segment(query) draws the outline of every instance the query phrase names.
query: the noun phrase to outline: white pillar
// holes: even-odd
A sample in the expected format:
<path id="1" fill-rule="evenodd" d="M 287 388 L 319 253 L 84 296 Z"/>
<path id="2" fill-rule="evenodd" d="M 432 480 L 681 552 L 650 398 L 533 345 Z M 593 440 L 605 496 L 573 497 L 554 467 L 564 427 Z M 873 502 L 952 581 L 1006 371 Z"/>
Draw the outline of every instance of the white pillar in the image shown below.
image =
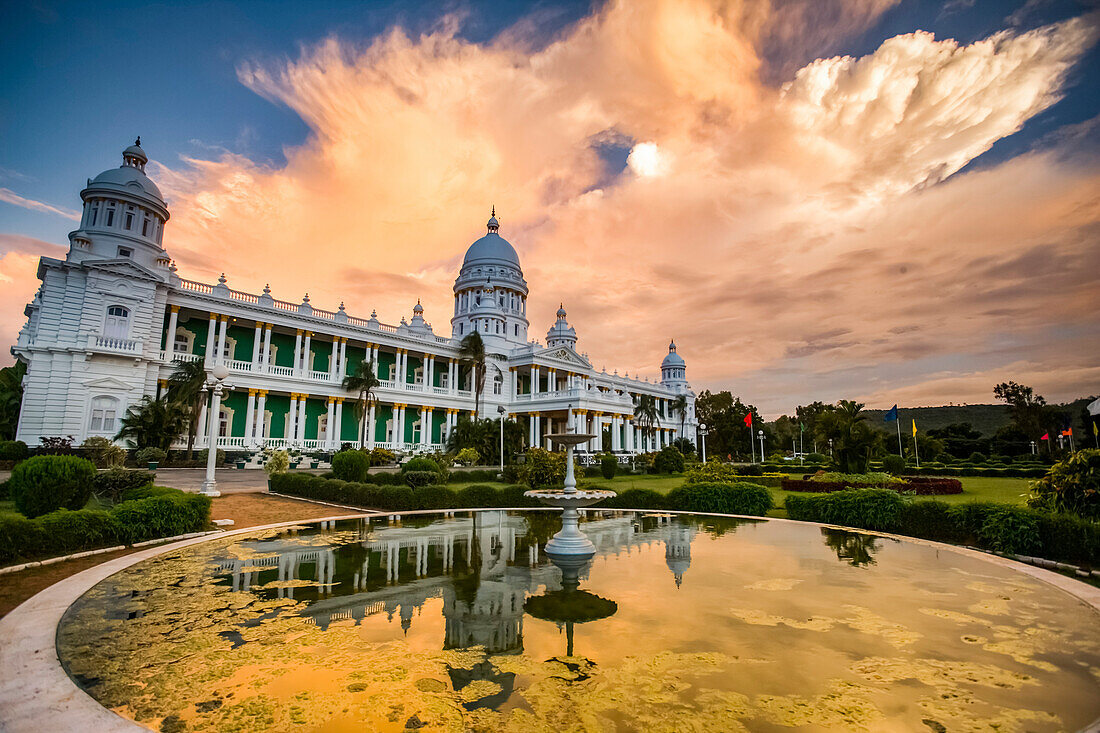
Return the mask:
<path id="1" fill-rule="evenodd" d="M 204 360 L 207 365 L 213 365 L 216 353 L 216 346 L 215 339 L 216 335 L 217 317 L 216 313 L 210 312 L 209 317 L 208 330 L 205 345 L 205 355 Z"/>
<path id="2" fill-rule="evenodd" d="M 246 409 L 245 434 L 245 445 L 250 447 L 253 443 L 253 437 L 255 414 L 256 389 L 249 389 L 248 393 Z"/>
<path id="3" fill-rule="evenodd" d="M 302 394 L 299 403 L 298 434 L 297 440 L 300 443 L 305 440 L 306 424 L 306 408 L 308 395 Z"/>
<path id="4" fill-rule="evenodd" d="M 196 443 L 200 444 L 200 447 L 207 447 L 201 443 L 206 440 L 208 423 L 207 416 L 208 412 L 207 405 L 207 399 L 205 395 L 200 407 L 198 427 L 198 434 L 196 437 Z"/>
<path id="5" fill-rule="evenodd" d="M 373 401 L 368 408 L 366 417 L 367 421 L 366 430 L 367 447 L 374 449 L 375 444 L 375 424 L 376 420 L 375 405 Z"/>
<path id="6" fill-rule="evenodd" d="M 510 367 L 509 371 L 511 379 L 511 400 L 515 401 L 519 394 L 519 373 L 516 367 Z"/>
<path id="7" fill-rule="evenodd" d="M 266 400 L 267 390 L 260 390 L 256 412 L 257 413 L 255 427 L 255 445 L 262 446 L 267 437 L 266 432 Z"/>
<path id="8" fill-rule="evenodd" d="M 302 375 L 308 378 L 312 370 L 313 362 L 311 351 L 311 342 L 312 332 L 306 330 L 303 348 L 302 361 Z"/>
<path id="9" fill-rule="evenodd" d="M 449 361 L 449 386 L 451 394 L 456 394 L 459 388 L 458 385 L 458 363 L 453 357 Z M 455 420 L 452 424 L 456 424 Z"/>
<path id="10" fill-rule="evenodd" d="M 433 443 L 433 424 L 434 420 L 432 407 L 426 407 L 424 413 L 424 418 L 422 422 L 422 437 L 424 444 L 430 447 Z"/>
<path id="11" fill-rule="evenodd" d="M 290 398 L 290 404 L 286 418 L 284 434 L 284 438 L 288 441 L 288 445 L 292 445 L 296 441 L 297 430 L 296 426 L 298 413 L 298 393 L 291 393 Z"/>
<path id="12" fill-rule="evenodd" d="M 165 343 L 165 348 L 167 359 L 171 362 L 174 352 L 175 334 L 178 323 L 179 306 L 174 305 L 169 307 L 170 311 L 168 327 Z"/>
<path id="13" fill-rule="evenodd" d="M 226 341 L 227 324 L 228 316 L 221 316 L 218 331 L 217 346 L 216 359 L 215 363 L 225 363 L 226 360 L 224 356 Z"/>
<path id="14" fill-rule="evenodd" d="M 325 447 L 330 448 L 334 447 L 334 442 L 333 438 L 335 425 L 335 398 L 329 397 L 327 400 L 327 416 L 325 442 Z"/>
<path id="15" fill-rule="evenodd" d="M 263 323 L 259 321 L 256 321 L 254 334 L 252 355 L 251 360 L 251 368 L 253 371 L 257 371 L 259 362 L 259 356 L 261 348 L 261 331 Z"/>
<path id="16" fill-rule="evenodd" d="M 537 395 L 539 391 L 540 370 L 538 366 L 532 365 L 531 370 L 532 385 L 531 392 L 532 395 Z"/>
<path id="17" fill-rule="evenodd" d="M 334 337 L 331 344 L 330 355 L 327 372 L 329 381 L 334 381 L 336 376 L 339 351 L 339 337 Z"/>
<path id="18" fill-rule="evenodd" d="M 594 426 L 596 448 L 597 452 L 603 452 L 604 449 L 602 432 L 603 424 L 602 414 L 596 412 Z"/>
<path id="19" fill-rule="evenodd" d="M 341 338 L 340 351 L 337 381 L 342 381 L 347 374 L 347 358 L 346 354 L 348 338 Z"/>
<path id="20" fill-rule="evenodd" d="M 418 418 L 421 430 L 419 444 L 422 446 L 426 444 L 425 431 L 426 409 L 423 405 L 418 409 Z"/>
<path id="21" fill-rule="evenodd" d="M 396 416 L 395 425 L 397 428 L 395 436 L 395 444 L 399 447 L 403 446 L 405 442 L 405 436 L 406 406 L 402 404 L 396 407 Z"/>
<path id="22" fill-rule="evenodd" d="M 294 357 L 292 363 L 293 372 L 296 376 L 300 374 L 301 354 L 303 331 L 301 329 L 297 329 L 295 338 Z"/>
<path id="23" fill-rule="evenodd" d="M 342 428 L 342 417 L 344 412 L 343 403 L 343 398 L 336 398 L 335 411 L 335 427 L 333 432 L 334 438 L 333 448 L 339 448 L 342 441 L 342 437 L 343 433 Z"/>
<path id="24" fill-rule="evenodd" d="M 552 393 L 557 391 L 557 370 L 551 367 L 548 371 L 548 375 L 547 392 Z"/>
<path id="25" fill-rule="evenodd" d="M 424 373 L 425 373 L 425 389 L 430 392 L 433 392 L 434 382 L 434 355 L 426 355 L 426 361 Z"/>
<path id="26" fill-rule="evenodd" d="M 536 413 L 533 417 L 533 426 L 532 447 L 539 447 L 540 443 L 541 425 L 541 415 Z"/>
<path id="27" fill-rule="evenodd" d="M 377 372 L 378 367 L 379 353 L 379 348 L 377 344 L 374 344 L 370 350 L 371 357 L 370 358 L 375 364 L 375 368 Z"/>
<path id="28" fill-rule="evenodd" d="M 265 324 L 263 348 L 261 358 L 262 368 L 261 370 L 266 373 L 270 368 L 270 349 L 272 329 L 272 324 Z"/>
<path id="29" fill-rule="evenodd" d="M 632 454 L 634 446 L 633 438 L 634 438 L 632 421 L 630 417 L 626 417 L 624 420 L 624 451 Z"/>

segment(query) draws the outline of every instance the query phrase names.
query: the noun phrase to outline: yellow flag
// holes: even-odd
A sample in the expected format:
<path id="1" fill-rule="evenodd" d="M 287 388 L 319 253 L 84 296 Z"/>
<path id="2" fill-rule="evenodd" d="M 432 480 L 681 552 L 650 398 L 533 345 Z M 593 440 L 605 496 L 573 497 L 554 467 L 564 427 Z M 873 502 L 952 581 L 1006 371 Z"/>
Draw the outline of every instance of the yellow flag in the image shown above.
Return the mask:
<path id="1" fill-rule="evenodd" d="M 917 428 L 915 422 L 915 418 L 912 422 L 912 431 L 914 438 L 917 434 Z"/>
<path id="2" fill-rule="evenodd" d="M 1092 424 L 1094 435 L 1097 435 L 1099 431 L 1098 430 L 1097 423 L 1093 421 L 1093 426 Z"/>

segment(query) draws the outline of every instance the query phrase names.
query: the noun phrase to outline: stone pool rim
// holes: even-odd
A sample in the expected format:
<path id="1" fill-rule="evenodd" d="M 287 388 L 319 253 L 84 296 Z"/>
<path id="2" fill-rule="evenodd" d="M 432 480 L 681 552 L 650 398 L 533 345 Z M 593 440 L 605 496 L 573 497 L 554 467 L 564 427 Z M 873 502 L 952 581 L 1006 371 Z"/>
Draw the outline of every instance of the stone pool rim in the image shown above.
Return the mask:
<path id="1" fill-rule="evenodd" d="M 56 635 L 65 611 L 91 588 L 111 576 L 148 559 L 200 543 L 284 527 L 354 519 L 418 515 L 439 515 L 486 511 L 559 511 L 554 508 L 514 507 L 473 508 L 402 511 L 367 511 L 238 529 L 155 546 L 97 565 L 53 584 L 18 606 L 0 621 L 0 733 L 35 733 L 42 730 L 94 730 L 104 733 L 128 733 L 150 730 L 109 710 L 75 684 L 61 664 L 56 647 Z M 587 511 L 631 512 L 649 514 L 679 514 L 789 523 L 841 530 L 928 546 L 983 560 L 1027 575 L 1057 588 L 1100 613 L 1100 588 L 1043 568 L 964 547 L 900 535 L 829 524 L 786 519 L 719 513 L 594 507 Z M 1081 730 L 1100 731 L 1100 718 Z"/>

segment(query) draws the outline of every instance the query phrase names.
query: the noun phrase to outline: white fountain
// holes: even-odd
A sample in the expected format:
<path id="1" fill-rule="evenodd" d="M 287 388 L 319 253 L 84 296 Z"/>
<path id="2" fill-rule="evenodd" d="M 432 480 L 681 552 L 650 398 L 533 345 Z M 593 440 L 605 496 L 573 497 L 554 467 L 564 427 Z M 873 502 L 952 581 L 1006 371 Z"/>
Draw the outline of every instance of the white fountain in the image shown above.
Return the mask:
<path id="1" fill-rule="evenodd" d="M 592 556 L 595 552 L 595 546 L 579 529 L 579 513 L 577 509 L 589 506 L 616 495 L 612 490 L 577 490 L 573 460 L 575 446 L 595 438 L 595 434 L 583 434 L 574 432 L 574 417 L 570 408 L 567 419 L 566 432 L 546 435 L 554 443 L 566 446 L 566 475 L 563 489 L 531 490 L 524 494 L 537 499 L 543 504 L 562 508 L 562 529 L 548 541 L 544 549 L 548 556 Z"/>

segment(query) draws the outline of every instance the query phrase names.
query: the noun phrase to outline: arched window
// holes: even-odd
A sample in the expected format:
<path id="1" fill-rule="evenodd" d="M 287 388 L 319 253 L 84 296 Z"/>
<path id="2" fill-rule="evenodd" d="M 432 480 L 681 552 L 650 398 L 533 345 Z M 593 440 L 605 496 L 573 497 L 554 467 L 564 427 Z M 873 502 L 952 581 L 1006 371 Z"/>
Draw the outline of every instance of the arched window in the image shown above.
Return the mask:
<path id="1" fill-rule="evenodd" d="M 493 383 L 493 394 L 498 395 L 502 394 L 503 382 L 503 376 L 499 373 L 495 375 Z"/>
<path id="2" fill-rule="evenodd" d="M 131 205 L 126 206 L 124 221 L 124 228 L 130 231 L 133 227 L 135 219 L 135 207 Z"/>
<path id="3" fill-rule="evenodd" d="M 223 406 L 219 412 L 219 420 L 218 437 L 229 437 L 232 423 L 232 412 Z"/>
<path id="4" fill-rule="evenodd" d="M 94 200 L 91 205 L 89 226 L 95 226 L 97 222 L 100 205 L 98 200 Z"/>
<path id="5" fill-rule="evenodd" d="M 112 305 L 107 308 L 104 324 L 103 335 L 108 338 L 126 339 L 129 333 L 130 309 L 117 305 Z"/>
<path id="6" fill-rule="evenodd" d="M 108 201 L 106 207 L 106 216 L 105 227 L 112 227 L 114 220 L 116 204 L 114 201 Z"/>
<path id="7" fill-rule="evenodd" d="M 117 432 L 118 398 L 107 396 L 98 396 L 91 401 L 88 429 L 90 433 L 103 434 L 113 434 Z"/>

